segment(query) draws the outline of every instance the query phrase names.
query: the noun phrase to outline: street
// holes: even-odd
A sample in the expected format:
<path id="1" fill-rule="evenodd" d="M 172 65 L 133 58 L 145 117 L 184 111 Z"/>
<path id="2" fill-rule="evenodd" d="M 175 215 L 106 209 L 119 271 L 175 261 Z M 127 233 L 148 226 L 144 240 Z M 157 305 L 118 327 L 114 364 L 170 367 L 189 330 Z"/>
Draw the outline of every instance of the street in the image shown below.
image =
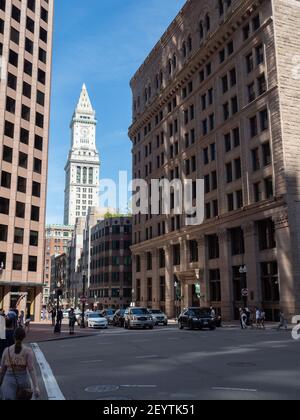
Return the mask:
<path id="1" fill-rule="evenodd" d="M 110 328 L 106 331 L 100 331 L 93 336 L 71 340 L 65 340 L 40 343 L 39 347 L 50 366 L 59 387 L 65 399 L 70 400 L 211 400 L 272 400 L 299 399 L 300 369 L 300 361 L 299 354 L 300 342 L 292 339 L 290 332 L 279 332 L 269 329 L 267 331 L 253 330 L 242 331 L 237 328 L 226 328 L 213 331 L 179 331 L 176 326 L 158 327 L 152 331 L 128 331 Z"/>

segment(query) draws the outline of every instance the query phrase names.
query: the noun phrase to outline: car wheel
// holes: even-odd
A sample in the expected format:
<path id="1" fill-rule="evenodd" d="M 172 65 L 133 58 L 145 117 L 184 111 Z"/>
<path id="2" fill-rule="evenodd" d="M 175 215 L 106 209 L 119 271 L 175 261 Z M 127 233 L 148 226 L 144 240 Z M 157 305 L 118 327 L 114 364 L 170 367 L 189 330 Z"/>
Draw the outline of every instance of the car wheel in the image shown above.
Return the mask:
<path id="1" fill-rule="evenodd" d="M 210 327 L 210 331 L 215 331 L 216 329 L 216 327 Z"/>
<path id="2" fill-rule="evenodd" d="M 130 320 L 128 323 L 128 329 L 131 330 L 132 328 L 131 323 L 130 325 Z"/>
<path id="3" fill-rule="evenodd" d="M 179 329 L 182 330 L 184 329 L 184 327 L 180 321 L 178 324 Z"/>
<path id="4" fill-rule="evenodd" d="M 152 329 L 155 327 L 151 326 L 149 328 L 150 330 L 154 330 Z"/>
<path id="5" fill-rule="evenodd" d="M 127 329 L 128 328 L 126 322 L 124 322 L 124 329 Z"/>

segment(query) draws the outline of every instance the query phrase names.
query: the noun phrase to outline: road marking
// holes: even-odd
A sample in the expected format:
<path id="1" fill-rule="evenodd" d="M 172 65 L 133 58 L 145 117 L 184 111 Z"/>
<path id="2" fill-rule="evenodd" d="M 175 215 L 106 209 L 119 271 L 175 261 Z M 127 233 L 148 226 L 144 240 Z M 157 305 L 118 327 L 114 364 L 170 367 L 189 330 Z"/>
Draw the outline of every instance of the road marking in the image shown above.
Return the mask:
<path id="1" fill-rule="evenodd" d="M 137 356 L 136 359 L 150 359 L 157 358 L 160 356 L 156 355 L 146 355 L 144 356 Z"/>
<path id="2" fill-rule="evenodd" d="M 46 390 L 49 400 L 66 400 L 60 389 L 52 371 L 50 366 L 41 350 L 38 345 L 39 344 L 33 343 L 32 348 L 34 353 L 41 372 L 42 377 Z"/>
<path id="3" fill-rule="evenodd" d="M 120 385 L 121 388 L 157 388 L 157 385 Z"/>
<path id="4" fill-rule="evenodd" d="M 82 364 L 99 363 L 103 362 L 103 360 L 91 360 L 89 361 L 83 361 L 81 362 Z"/>
<path id="5" fill-rule="evenodd" d="M 254 389 L 232 388 L 220 387 L 213 387 L 212 390 L 217 391 L 223 391 L 240 392 L 248 392 L 255 393 L 258 391 Z"/>

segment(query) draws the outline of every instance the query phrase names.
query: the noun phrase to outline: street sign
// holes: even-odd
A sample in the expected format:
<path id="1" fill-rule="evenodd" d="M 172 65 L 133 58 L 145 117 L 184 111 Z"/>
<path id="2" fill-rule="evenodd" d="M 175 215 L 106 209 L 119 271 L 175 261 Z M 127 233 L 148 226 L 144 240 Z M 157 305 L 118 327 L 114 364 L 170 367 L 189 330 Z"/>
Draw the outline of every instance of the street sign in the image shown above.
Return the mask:
<path id="1" fill-rule="evenodd" d="M 200 299 L 201 295 L 201 287 L 200 283 L 197 283 L 195 286 L 195 292 L 198 298 Z"/>
<path id="2" fill-rule="evenodd" d="M 248 297 L 249 295 L 249 290 L 247 289 L 242 289 L 242 297 Z"/>

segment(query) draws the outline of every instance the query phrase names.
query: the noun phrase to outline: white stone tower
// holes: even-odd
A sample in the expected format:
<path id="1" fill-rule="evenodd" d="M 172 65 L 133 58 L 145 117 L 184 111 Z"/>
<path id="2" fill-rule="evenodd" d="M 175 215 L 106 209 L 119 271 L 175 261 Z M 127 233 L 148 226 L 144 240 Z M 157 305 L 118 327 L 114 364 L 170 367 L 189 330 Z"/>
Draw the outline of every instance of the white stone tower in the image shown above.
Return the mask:
<path id="1" fill-rule="evenodd" d="M 75 225 L 77 217 L 86 217 L 89 207 L 99 206 L 99 180 L 100 160 L 96 145 L 96 127 L 97 123 L 95 110 L 93 108 L 85 85 L 84 83 L 80 96 L 79 101 L 74 113 L 71 124 L 72 135 L 71 136 L 71 148 L 65 170 L 66 175 L 65 192 L 65 200 L 64 223 L 67 225 Z"/>

